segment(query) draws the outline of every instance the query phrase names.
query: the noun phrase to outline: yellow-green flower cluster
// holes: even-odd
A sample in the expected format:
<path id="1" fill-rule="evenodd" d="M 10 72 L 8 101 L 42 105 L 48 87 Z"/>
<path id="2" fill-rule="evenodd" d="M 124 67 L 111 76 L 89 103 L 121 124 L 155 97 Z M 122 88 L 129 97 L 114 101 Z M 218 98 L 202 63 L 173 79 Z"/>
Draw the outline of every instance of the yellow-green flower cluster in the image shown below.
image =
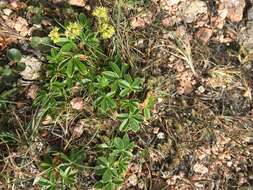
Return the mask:
<path id="1" fill-rule="evenodd" d="M 99 28 L 99 32 L 101 33 L 101 37 L 104 39 L 106 39 L 110 38 L 114 35 L 115 31 L 114 27 L 110 24 L 106 23 L 104 23 L 100 25 Z"/>
<path id="2" fill-rule="evenodd" d="M 50 39 L 55 43 L 59 42 L 60 38 L 59 28 L 58 27 L 54 27 L 54 28 L 49 34 Z"/>
<path id="3" fill-rule="evenodd" d="M 82 27 L 81 26 L 81 25 L 76 22 L 72 23 L 70 23 L 67 27 L 65 32 L 65 36 L 70 39 L 74 39 L 80 35 Z"/>
<path id="4" fill-rule="evenodd" d="M 93 11 L 92 15 L 96 17 L 99 21 L 107 22 L 109 21 L 108 10 L 107 8 L 103 7 L 98 7 Z"/>
<path id="5" fill-rule="evenodd" d="M 107 39 L 112 37 L 114 35 L 115 31 L 114 27 L 109 23 L 108 9 L 104 7 L 97 7 L 93 12 L 93 14 L 91 15 L 95 16 L 98 22 L 98 31 L 103 39 Z"/>
<path id="6" fill-rule="evenodd" d="M 54 27 L 52 31 L 49 34 L 50 39 L 55 43 L 59 42 L 60 40 L 61 35 L 65 36 L 69 39 L 74 39 L 80 35 L 82 28 L 82 27 L 79 23 L 75 22 L 71 22 L 66 28 L 65 33 L 63 34 L 59 33 L 59 29 L 58 27 Z"/>

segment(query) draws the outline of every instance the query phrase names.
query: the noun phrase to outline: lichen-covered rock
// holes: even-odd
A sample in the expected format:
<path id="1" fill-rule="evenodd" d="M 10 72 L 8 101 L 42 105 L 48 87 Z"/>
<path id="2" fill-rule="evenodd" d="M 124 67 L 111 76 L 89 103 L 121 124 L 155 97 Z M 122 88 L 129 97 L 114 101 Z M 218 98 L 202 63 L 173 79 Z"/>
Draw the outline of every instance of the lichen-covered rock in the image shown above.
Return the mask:
<path id="1" fill-rule="evenodd" d="M 205 2 L 204 1 L 196 0 L 194 1 L 192 1 L 189 6 L 187 6 L 183 14 L 184 14 L 185 21 L 188 23 L 191 23 L 196 20 L 196 19 L 198 15 L 207 13 L 207 6 Z"/>
<path id="2" fill-rule="evenodd" d="M 243 16 L 244 9 L 246 5 L 245 0 L 221 0 L 220 8 L 226 10 L 227 12 L 227 18 L 233 22 L 240 22 L 242 20 Z"/>
<path id="3" fill-rule="evenodd" d="M 21 63 L 22 62 L 26 65 L 25 70 L 20 73 L 23 79 L 28 80 L 34 80 L 38 79 L 40 75 L 39 73 L 41 69 L 41 64 L 42 64 L 39 60 L 34 57 L 30 56 L 25 56 L 21 59 Z"/>
<path id="4" fill-rule="evenodd" d="M 68 0 L 68 3 L 71 5 L 80 7 L 84 7 L 86 3 L 86 1 L 84 0 Z"/>

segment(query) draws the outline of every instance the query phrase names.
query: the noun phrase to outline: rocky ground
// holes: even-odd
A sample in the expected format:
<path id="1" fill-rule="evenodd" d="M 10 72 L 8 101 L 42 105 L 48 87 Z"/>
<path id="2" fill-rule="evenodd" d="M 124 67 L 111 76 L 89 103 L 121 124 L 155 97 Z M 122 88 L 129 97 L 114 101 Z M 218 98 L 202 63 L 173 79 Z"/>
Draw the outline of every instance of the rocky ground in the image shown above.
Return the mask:
<path id="1" fill-rule="evenodd" d="M 125 59 L 136 67 L 136 73 L 146 78 L 147 82 L 146 90 L 159 97 L 153 111 L 153 115 L 151 121 L 145 123 L 139 133 L 130 135 L 139 144 L 134 153 L 134 158 L 127 172 L 125 182 L 121 189 L 148 189 L 152 190 L 167 189 L 197 189 L 201 190 L 208 189 L 253 189 L 253 111 L 252 107 L 253 69 L 253 35 L 253 2 L 248 0 L 151 0 L 149 1 L 128 1 L 121 7 L 122 13 L 122 18 L 115 22 L 117 33 L 122 39 L 121 48 Z M 59 22 L 65 19 L 74 17 L 74 11 L 89 13 L 97 3 L 110 8 L 112 16 L 115 8 L 115 1 L 94 1 L 70 0 L 65 4 L 72 9 L 64 9 L 64 2 L 57 0 L 36 2 L 32 1 L 14 1 L 0 1 L 0 55 L 3 61 L 7 49 L 11 47 L 19 47 L 25 55 L 23 62 L 28 65 L 17 82 L 22 86 L 22 96 L 15 98 L 15 107 L 11 111 L 13 117 L 19 120 L 29 120 L 33 111 L 29 106 L 36 95 L 36 91 L 39 87 L 40 68 L 45 62 L 43 55 L 29 46 L 30 40 L 33 35 L 46 35 L 55 22 L 55 17 Z M 39 172 L 33 164 L 26 168 L 17 167 L 17 161 L 27 154 L 29 148 L 20 145 L 19 148 L 2 148 L 1 153 L 6 156 L 4 164 L 0 168 L 4 175 L 0 175 L 0 189 L 11 189 L 12 185 L 6 183 L 3 176 L 7 174 L 16 178 L 15 189 L 27 189 L 22 181 L 30 178 L 35 173 Z M 98 140 L 92 138 L 95 132 L 91 127 L 78 132 L 84 139 L 80 138 L 78 142 L 88 143 L 91 150 L 89 159 L 91 163 L 94 158 L 92 147 Z M 96 177 L 92 172 L 80 177 L 80 181 L 84 181 L 81 189 L 91 189 Z M 55 142 L 50 142 L 49 130 L 44 130 L 39 134 L 42 138 L 49 135 L 48 142 L 39 142 L 33 143 L 33 150 L 40 151 L 40 147 Z M 37 157 L 29 153 L 27 162 L 34 163 Z M 89 121 L 91 126 L 100 121 Z M 32 9 L 31 6 L 35 7 L 39 5 L 40 9 Z M 48 124 L 45 117 L 44 124 Z M 92 139 L 91 143 L 86 139 Z M 30 190 L 34 188 L 28 185 Z"/>

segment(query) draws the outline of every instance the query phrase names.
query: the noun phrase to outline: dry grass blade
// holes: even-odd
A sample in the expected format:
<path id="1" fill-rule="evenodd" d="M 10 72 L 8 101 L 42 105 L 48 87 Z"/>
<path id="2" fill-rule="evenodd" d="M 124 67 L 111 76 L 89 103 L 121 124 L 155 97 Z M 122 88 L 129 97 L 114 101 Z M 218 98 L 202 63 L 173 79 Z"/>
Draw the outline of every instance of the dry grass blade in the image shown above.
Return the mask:
<path id="1" fill-rule="evenodd" d="M 171 45 L 168 46 L 168 48 L 172 50 L 169 53 L 180 59 L 184 60 L 187 64 L 193 73 L 195 77 L 197 74 L 194 67 L 193 63 L 192 54 L 192 50 L 191 45 L 187 37 L 184 39 L 183 39 L 172 34 L 171 36 L 170 36 L 172 40 L 174 40 L 175 43 Z"/>

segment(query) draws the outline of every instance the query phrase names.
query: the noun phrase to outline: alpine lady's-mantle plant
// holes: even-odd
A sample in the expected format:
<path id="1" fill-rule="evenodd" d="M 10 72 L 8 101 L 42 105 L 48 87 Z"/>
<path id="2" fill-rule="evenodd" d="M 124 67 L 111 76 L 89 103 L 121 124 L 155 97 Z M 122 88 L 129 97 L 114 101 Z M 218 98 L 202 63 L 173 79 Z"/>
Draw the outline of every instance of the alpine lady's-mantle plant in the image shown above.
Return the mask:
<path id="1" fill-rule="evenodd" d="M 143 108 L 138 99 L 138 93 L 142 91 L 142 83 L 140 79 L 131 75 L 129 65 L 122 62 L 119 54 L 112 56 L 106 56 L 100 45 L 101 38 L 108 39 L 112 37 L 115 32 L 115 28 L 111 25 L 107 9 L 103 7 L 98 7 L 93 13 L 97 21 L 98 32 L 94 32 L 91 27 L 90 20 L 86 18 L 84 14 L 80 14 L 77 21 L 68 23 L 65 27 L 56 27 L 50 32 L 49 36 L 53 43 L 51 46 L 51 53 L 47 56 L 48 64 L 46 71 L 46 79 L 38 97 L 34 103 L 37 106 L 42 106 L 47 113 L 53 116 L 57 114 L 61 109 L 64 109 L 73 97 L 72 88 L 77 84 L 81 85 L 82 92 L 83 96 L 88 96 L 92 98 L 94 107 L 98 114 L 104 117 L 111 115 L 118 115 L 114 119 L 121 123 L 118 127 L 118 131 L 119 137 L 115 137 L 109 142 L 98 147 L 102 150 L 103 154 L 98 158 L 96 170 L 101 179 L 94 187 L 109 190 L 113 190 L 120 186 L 124 179 L 127 167 L 133 156 L 132 151 L 135 145 L 130 140 L 127 134 L 128 131 L 138 132 L 145 117 L 151 108 L 148 102 L 149 107 Z M 54 175 L 53 180 L 53 187 L 63 186 L 70 187 L 71 183 L 76 181 L 71 178 L 66 185 L 64 180 L 57 180 Z M 69 168 L 64 168 L 64 171 L 60 172 L 61 176 L 69 175 L 76 176 L 77 168 Z M 44 182 L 48 182 L 52 178 L 41 178 Z M 45 184 L 40 181 L 40 184 Z"/>

